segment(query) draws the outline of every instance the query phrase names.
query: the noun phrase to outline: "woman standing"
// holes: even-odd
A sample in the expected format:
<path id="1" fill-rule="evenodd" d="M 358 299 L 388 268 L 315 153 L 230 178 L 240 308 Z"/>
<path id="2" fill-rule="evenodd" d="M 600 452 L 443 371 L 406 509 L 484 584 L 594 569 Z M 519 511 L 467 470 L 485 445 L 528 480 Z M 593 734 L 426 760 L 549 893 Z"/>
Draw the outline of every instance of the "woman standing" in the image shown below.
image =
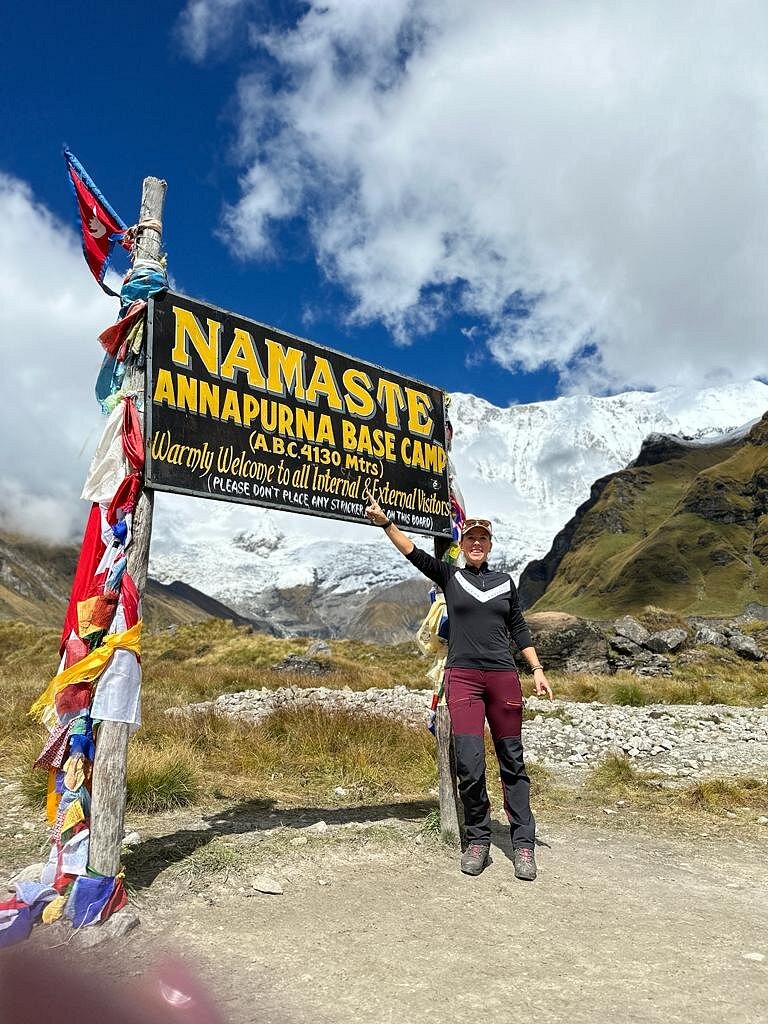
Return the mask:
<path id="1" fill-rule="evenodd" d="M 383 528 L 390 541 L 416 568 L 441 588 L 446 598 L 449 623 L 449 639 L 445 675 L 446 698 L 453 729 L 459 791 L 464 810 L 467 845 L 461 859 L 461 871 L 477 876 L 488 863 L 490 843 L 490 810 L 485 777 L 484 723 L 487 717 L 499 764 L 505 810 L 510 823 L 515 876 L 526 881 L 536 878 L 534 818 L 530 806 L 530 785 L 524 763 L 521 736 L 523 696 L 510 645 L 513 640 L 532 669 L 537 696 L 553 696 L 520 609 L 516 588 L 509 574 L 489 569 L 487 559 L 492 547 L 492 524 L 488 519 L 467 518 L 462 526 L 461 548 L 467 565 L 462 568 L 442 562 L 417 547 L 384 513 L 369 492 L 366 513 L 371 522 Z"/>

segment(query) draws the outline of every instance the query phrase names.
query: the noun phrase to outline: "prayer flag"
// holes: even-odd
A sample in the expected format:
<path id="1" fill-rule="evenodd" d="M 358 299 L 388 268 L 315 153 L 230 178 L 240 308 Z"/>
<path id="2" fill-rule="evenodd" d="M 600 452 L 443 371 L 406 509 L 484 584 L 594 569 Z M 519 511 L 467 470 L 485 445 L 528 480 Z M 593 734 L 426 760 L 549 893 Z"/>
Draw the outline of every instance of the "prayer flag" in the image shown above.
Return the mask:
<path id="1" fill-rule="evenodd" d="M 125 239 L 126 225 L 111 207 L 82 166 L 65 145 L 64 154 L 80 217 L 83 250 L 85 259 L 92 273 L 104 291 L 111 295 L 117 295 L 103 281 L 110 260 L 115 242 L 119 240 L 125 248 L 130 249 L 131 245 Z"/>
<path id="2" fill-rule="evenodd" d="M 100 921 L 103 910 L 110 902 L 116 886 L 116 878 L 107 876 L 94 877 L 82 875 L 77 877 L 70 893 L 64 913 L 71 920 L 73 928 L 77 928 Z"/>

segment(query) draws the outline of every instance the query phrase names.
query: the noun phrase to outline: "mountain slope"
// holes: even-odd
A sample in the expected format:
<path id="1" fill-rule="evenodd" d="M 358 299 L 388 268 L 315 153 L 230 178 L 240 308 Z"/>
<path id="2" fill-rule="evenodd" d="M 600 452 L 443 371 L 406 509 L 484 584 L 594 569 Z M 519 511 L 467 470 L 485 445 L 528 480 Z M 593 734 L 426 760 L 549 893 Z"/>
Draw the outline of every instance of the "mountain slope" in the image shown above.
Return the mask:
<path id="1" fill-rule="evenodd" d="M 78 555 L 78 548 L 73 545 L 55 545 L 0 530 L 0 620 L 14 619 L 40 626 L 60 628 L 64 618 Z M 148 629 L 160 629 L 172 624 L 194 623 L 212 617 L 229 618 L 239 625 L 252 622 L 185 584 L 174 583 L 166 585 L 149 578 L 144 603 L 144 619 Z M 267 623 L 252 623 L 267 632 Z"/>
<path id="2" fill-rule="evenodd" d="M 594 480 L 624 468 L 636 455 L 645 437 L 653 432 L 674 433 L 697 439 L 716 438 L 760 417 L 768 407 L 768 385 L 753 380 L 742 384 L 696 391 L 672 387 L 656 393 L 633 392 L 607 397 L 573 396 L 501 409 L 475 396 L 454 394 L 450 412 L 455 429 L 453 455 L 469 513 L 491 516 L 496 523 L 493 562 L 516 574 L 533 559 L 544 557 L 558 533 L 588 496 Z M 418 579 L 409 563 L 396 553 L 376 529 L 307 516 L 157 493 L 150 568 L 155 577 L 166 582 L 182 579 L 247 616 L 276 617 L 277 628 L 336 636 L 354 628 L 354 615 L 386 632 L 386 614 L 363 613 L 360 606 L 372 600 L 393 603 L 399 584 Z M 411 623 L 424 606 L 419 600 L 407 617 Z M 414 537 L 418 544 L 429 547 L 430 539 Z M 390 611 L 393 628 L 398 615 Z"/>
<path id="3" fill-rule="evenodd" d="M 521 599 L 537 611 L 556 610 L 605 619 L 652 604 L 689 614 L 736 615 L 751 606 L 768 606 L 768 413 L 744 435 L 709 444 L 698 444 L 655 435 L 648 439 L 632 466 L 595 482 L 589 499 L 560 533 L 545 558 L 528 566 L 520 579 Z"/>

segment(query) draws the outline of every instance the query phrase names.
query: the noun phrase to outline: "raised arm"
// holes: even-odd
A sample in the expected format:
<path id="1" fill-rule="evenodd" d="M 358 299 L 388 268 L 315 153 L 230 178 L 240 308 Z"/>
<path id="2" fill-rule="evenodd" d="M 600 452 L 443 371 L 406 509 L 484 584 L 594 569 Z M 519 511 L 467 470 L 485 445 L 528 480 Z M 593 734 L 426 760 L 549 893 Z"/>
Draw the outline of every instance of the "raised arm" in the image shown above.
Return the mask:
<path id="1" fill-rule="evenodd" d="M 448 576 L 448 566 L 416 546 L 395 524 L 391 522 L 368 490 L 363 493 L 369 502 L 365 513 L 374 525 L 381 526 L 391 542 L 420 572 L 444 590 Z"/>
<path id="2" fill-rule="evenodd" d="M 374 525 L 383 527 L 386 535 L 392 543 L 404 556 L 408 557 L 413 552 L 415 545 L 386 515 L 368 490 L 366 489 L 365 496 L 369 503 L 366 509 L 366 515 Z"/>

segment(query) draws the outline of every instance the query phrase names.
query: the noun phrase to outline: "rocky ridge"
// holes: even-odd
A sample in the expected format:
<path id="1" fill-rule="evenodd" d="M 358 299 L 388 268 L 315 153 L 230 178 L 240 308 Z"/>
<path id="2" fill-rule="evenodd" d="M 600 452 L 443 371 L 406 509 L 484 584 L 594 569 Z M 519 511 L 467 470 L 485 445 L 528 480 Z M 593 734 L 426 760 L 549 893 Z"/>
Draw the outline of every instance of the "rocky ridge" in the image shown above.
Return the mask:
<path id="1" fill-rule="evenodd" d="M 705 656 L 705 646 L 730 650 L 745 660 L 760 662 L 766 659 L 766 652 L 755 637 L 742 633 L 737 621 L 682 619 L 658 613 L 669 621 L 662 628 L 651 630 L 631 616 L 627 615 L 608 623 L 585 619 L 562 612 L 533 612 L 526 616 L 536 648 L 542 660 L 549 668 L 572 672 L 611 674 L 623 669 L 639 676 L 655 676 L 670 675 L 672 667 L 671 655 L 692 663 Z M 761 640 L 768 641 L 768 627 L 760 633 Z"/>

